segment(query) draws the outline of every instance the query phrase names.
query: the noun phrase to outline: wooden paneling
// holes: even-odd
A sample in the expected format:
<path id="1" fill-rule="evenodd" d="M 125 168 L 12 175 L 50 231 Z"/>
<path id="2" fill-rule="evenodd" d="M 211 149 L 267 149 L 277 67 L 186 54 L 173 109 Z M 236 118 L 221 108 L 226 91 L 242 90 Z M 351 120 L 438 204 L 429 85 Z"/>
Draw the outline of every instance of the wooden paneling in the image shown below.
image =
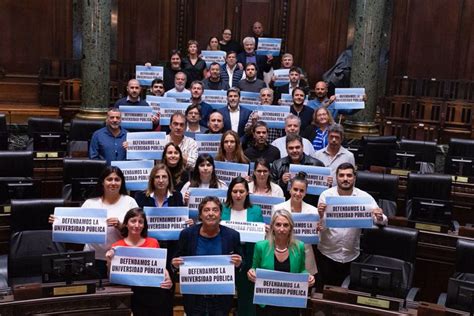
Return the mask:
<path id="1" fill-rule="evenodd" d="M 301 65 L 308 74 L 311 87 L 314 87 L 315 82 L 321 80 L 322 75 L 334 64 L 338 56 L 346 47 L 348 22 L 350 7 L 350 0 L 331 1 L 319 0 L 305 1 L 290 1 L 289 11 L 287 51 L 294 54 L 296 64 Z"/>
<path id="2" fill-rule="evenodd" d="M 177 7 L 177 1 L 169 0 L 142 0 L 138 1 L 118 0 L 118 19 L 117 59 L 123 61 L 155 61 L 168 59 L 169 51 L 177 46 L 177 31 L 176 27 Z"/>
<path id="3" fill-rule="evenodd" d="M 4 66 L 7 73 L 18 73 L 37 74 L 38 72 L 41 58 L 70 58 L 72 55 L 72 0 L 42 0 L 28 1 L 2 0 L 0 3 L 0 21 L 2 21 L 2 26 L 0 34 L 0 43 L 2 43 L 2 49 L 0 49 L 0 65 Z"/>
<path id="4" fill-rule="evenodd" d="M 394 11 L 391 44 L 391 56 L 388 79 L 398 75 L 406 75 L 410 77 L 417 77 L 447 79 L 457 79 L 474 80 L 474 49 L 473 45 L 474 35 L 473 29 L 474 3 L 469 0 L 456 0 L 451 1 L 441 0 L 396 0 L 394 4 Z"/>

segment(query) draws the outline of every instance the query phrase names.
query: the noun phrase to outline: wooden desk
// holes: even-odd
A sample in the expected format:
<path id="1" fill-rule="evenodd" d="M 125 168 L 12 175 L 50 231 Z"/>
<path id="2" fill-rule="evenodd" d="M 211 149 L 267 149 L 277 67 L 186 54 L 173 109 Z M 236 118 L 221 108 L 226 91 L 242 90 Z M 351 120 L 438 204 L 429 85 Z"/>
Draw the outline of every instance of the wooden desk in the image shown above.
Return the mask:
<path id="1" fill-rule="evenodd" d="M 304 314 L 305 316 L 320 315 L 340 315 L 363 316 L 371 316 L 402 315 L 416 315 L 416 310 L 396 311 L 391 311 L 375 308 L 352 304 L 323 299 L 321 293 L 316 293 L 312 298 L 308 300 L 308 305 L 306 310 Z"/>
<path id="2" fill-rule="evenodd" d="M 44 298 L 18 301 L 15 301 L 12 296 L 8 296 L 0 301 L 0 315 L 4 316 L 29 315 L 34 315 L 38 314 L 45 315 L 72 315 L 76 316 L 81 315 L 123 315 L 129 316 L 131 312 L 130 308 L 132 291 L 128 287 L 106 286 L 104 290 L 98 291 L 94 294 L 75 295 L 69 296 Z"/>

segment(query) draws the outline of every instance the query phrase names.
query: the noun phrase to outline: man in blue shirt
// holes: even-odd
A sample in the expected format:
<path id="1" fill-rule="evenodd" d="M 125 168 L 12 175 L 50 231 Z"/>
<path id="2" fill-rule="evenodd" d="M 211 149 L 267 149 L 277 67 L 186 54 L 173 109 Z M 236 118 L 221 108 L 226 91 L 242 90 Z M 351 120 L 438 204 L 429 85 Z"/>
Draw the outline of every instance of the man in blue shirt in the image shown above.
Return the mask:
<path id="1" fill-rule="evenodd" d="M 140 96 L 141 92 L 141 87 L 139 82 L 135 79 L 130 79 L 127 85 L 127 96 L 116 101 L 114 107 L 118 108 L 120 106 L 129 106 L 133 105 L 142 106 L 148 106 L 148 104 L 144 98 L 143 100 Z"/>
<path id="2" fill-rule="evenodd" d="M 111 161 L 115 161 L 126 160 L 126 150 L 124 146 L 126 139 L 127 130 L 121 128 L 121 112 L 116 108 L 111 108 L 107 113 L 106 126 L 94 132 L 89 147 L 89 159 L 97 159 L 106 160 L 108 165 L 110 165 Z"/>

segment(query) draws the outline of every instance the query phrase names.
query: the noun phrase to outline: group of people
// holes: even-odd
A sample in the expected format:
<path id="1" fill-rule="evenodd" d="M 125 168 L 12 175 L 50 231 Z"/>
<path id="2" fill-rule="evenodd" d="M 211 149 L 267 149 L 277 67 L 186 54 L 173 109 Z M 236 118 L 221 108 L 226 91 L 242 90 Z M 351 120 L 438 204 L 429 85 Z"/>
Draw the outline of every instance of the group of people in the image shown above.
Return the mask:
<path id="1" fill-rule="evenodd" d="M 170 60 L 164 68 L 164 78 L 153 80 L 149 93 L 162 97 L 172 92 L 189 93 L 189 106 L 184 113 L 176 112 L 171 116 L 169 126 L 159 126 L 159 114 L 152 117 L 154 130 L 168 131 L 161 161 L 157 161 L 149 176 L 148 188 L 131 198 L 125 189 L 125 178 L 120 168 L 108 166 L 99 178 L 96 194 L 82 206 L 108 209 L 107 244 L 85 246 L 96 251 L 97 266 L 102 276 L 107 277 L 107 261 L 112 260 L 115 246 L 150 247 L 164 247 L 168 249 L 167 271 L 165 279 L 160 288 L 135 287 L 132 302 L 133 315 L 172 315 L 172 301 L 176 273 L 184 262 L 183 256 L 230 254 L 231 262 L 236 268 L 236 283 L 239 315 L 299 315 L 298 309 L 253 305 L 253 286 L 258 268 L 297 273 L 309 273 L 308 284 L 320 291 L 325 284 L 340 285 L 349 272 L 350 263 L 359 257 L 360 228 L 329 228 L 325 226 L 326 197 L 331 196 L 371 196 L 355 187 L 356 172 L 353 154 L 343 147 L 344 129 L 333 121 L 339 115 L 333 106 L 336 97 L 328 97 L 328 85 L 320 80 L 315 86 L 316 98 L 305 104 L 309 89 L 302 69 L 294 65 L 292 54 L 282 54 L 280 67 L 289 69 L 289 84 L 276 87 L 271 79 L 269 84 L 263 81 L 263 73 L 274 67 L 272 56 L 262 56 L 255 53 L 256 43 L 263 34 L 262 23 L 256 22 L 253 27 L 254 36 L 244 38 L 242 46 L 232 39 L 231 29 L 222 30 L 222 39 L 211 37 L 207 49 L 226 51 L 225 65 L 212 63 L 208 69 L 199 55 L 198 43 L 193 40 L 188 41 L 186 58 L 177 50 L 171 51 Z M 199 204 L 199 221 L 189 220 L 178 241 L 157 241 L 147 236 L 147 221 L 142 207 L 187 206 L 190 199 L 190 188 L 213 188 L 228 189 L 225 204 L 210 195 Z M 132 79 L 127 86 L 127 97 L 121 99 L 107 113 L 106 126 L 94 133 L 90 143 L 89 158 L 108 161 L 125 160 L 127 147 L 126 137 L 127 131 L 121 127 L 120 105 L 148 105 L 141 95 L 141 88 L 138 80 Z M 285 197 L 286 201 L 273 207 L 271 221 L 267 228 L 266 239 L 255 243 L 241 243 L 239 232 L 220 224 L 221 220 L 252 222 L 263 222 L 261 206 L 250 203 L 250 194 Z M 261 105 L 278 105 L 282 94 L 287 93 L 292 96 L 291 112 L 285 119 L 284 129 L 269 128 L 264 121 L 259 120 L 258 114 L 240 105 L 241 91 L 259 92 Z M 184 295 L 184 306 L 187 315 L 227 315 L 232 305 L 232 296 Z M 291 164 L 328 167 L 332 170 L 327 189 L 319 196 L 307 194 L 308 182 L 303 172 L 292 177 L 289 171 Z M 318 230 L 321 242 L 315 247 L 295 239 L 292 213 L 313 213 L 319 215 Z M 246 164 L 253 162 L 252 176 L 234 178 L 228 186 L 216 176 L 214 160 Z M 220 145 L 215 157 L 208 154 L 198 154 L 198 147 L 194 138 L 197 133 L 221 134 Z M 205 89 L 227 91 L 227 105 L 217 110 L 201 99 Z M 388 219 L 372 198 L 373 223 L 385 225 Z"/>

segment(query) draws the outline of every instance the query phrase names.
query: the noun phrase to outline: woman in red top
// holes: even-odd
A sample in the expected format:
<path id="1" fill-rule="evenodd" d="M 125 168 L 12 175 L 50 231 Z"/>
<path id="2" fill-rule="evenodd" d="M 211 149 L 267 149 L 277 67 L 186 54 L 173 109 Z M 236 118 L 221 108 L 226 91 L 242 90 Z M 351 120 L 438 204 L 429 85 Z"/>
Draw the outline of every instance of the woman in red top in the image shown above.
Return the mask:
<path id="1" fill-rule="evenodd" d="M 172 315 L 172 301 L 169 300 L 172 283 L 168 271 L 165 269 L 165 280 L 161 283 L 160 287 L 132 287 L 133 294 L 131 307 L 134 316 L 159 315 Z M 121 230 L 121 233 L 124 238 L 114 243 L 111 248 L 106 254 L 109 265 L 115 253 L 114 248 L 120 246 L 158 248 L 160 247 L 158 241 L 153 238 L 147 237 L 148 226 L 145 214 L 141 208 L 133 208 L 126 213 Z"/>

